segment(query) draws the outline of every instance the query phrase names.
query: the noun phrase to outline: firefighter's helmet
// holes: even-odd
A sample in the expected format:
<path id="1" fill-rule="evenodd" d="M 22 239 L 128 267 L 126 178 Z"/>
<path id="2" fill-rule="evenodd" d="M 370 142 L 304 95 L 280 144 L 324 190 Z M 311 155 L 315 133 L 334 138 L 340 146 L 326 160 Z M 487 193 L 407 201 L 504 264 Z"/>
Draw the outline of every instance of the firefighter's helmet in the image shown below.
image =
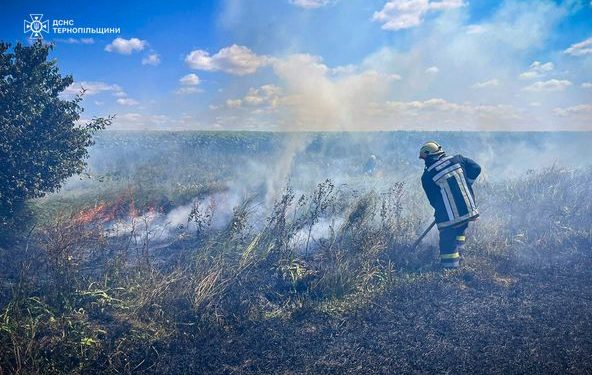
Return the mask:
<path id="1" fill-rule="evenodd" d="M 432 156 L 436 156 L 444 154 L 444 151 L 441 145 L 434 141 L 429 141 L 424 144 L 420 149 L 419 156 L 419 158 L 424 159 L 425 159 Z"/>

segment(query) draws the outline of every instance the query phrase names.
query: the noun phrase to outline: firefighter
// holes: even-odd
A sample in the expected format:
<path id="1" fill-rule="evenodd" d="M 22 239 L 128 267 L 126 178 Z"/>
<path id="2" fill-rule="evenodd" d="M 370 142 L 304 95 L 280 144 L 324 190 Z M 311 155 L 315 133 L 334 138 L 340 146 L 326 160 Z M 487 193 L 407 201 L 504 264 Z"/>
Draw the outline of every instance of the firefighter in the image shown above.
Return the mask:
<path id="1" fill-rule="evenodd" d="M 420 148 L 419 158 L 424 160 L 425 168 L 421 179 L 423 188 L 431 205 L 435 211 L 435 220 L 439 233 L 440 258 L 442 267 L 446 269 L 458 268 L 466 239 L 465 232 L 470 221 L 476 220 L 479 215 L 472 186 L 481 171 L 481 167 L 474 161 L 461 155 L 447 156 L 441 145 L 436 142 L 432 141 L 426 143 Z"/>
<path id="2" fill-rule="evenodd" d="M 374 175 L 377 169 L 377 164 L 378 164 L 376 155 L 372 154 L 367 161 L 364 167 L 364 173 L 368 175 Z"/>

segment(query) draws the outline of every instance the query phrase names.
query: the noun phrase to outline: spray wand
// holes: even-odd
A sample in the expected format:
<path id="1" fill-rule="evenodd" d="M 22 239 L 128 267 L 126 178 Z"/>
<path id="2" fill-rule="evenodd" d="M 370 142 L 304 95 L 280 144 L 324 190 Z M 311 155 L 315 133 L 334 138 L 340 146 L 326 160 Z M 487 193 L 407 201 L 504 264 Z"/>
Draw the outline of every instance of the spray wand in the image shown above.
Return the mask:
<path id="1" fill-rule="evenodd" d="M 434 226 L 436 223 L 435 219 L 424 231 L 420 236 L 414 243 L 412 247 L 412 250 L 415 250 L 419 244 L 423 239 L 429 232 Z"/>

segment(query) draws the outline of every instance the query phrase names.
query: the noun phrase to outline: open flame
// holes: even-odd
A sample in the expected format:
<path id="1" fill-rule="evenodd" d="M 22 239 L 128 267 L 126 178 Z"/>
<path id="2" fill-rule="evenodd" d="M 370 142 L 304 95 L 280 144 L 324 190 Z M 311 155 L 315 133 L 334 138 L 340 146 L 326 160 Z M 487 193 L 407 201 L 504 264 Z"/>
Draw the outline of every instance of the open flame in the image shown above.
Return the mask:
<path id="1" fill-rule="evenodd" d="M 76 224 L 84 225 L 94 223 L 106 223 L 112 220 L 116 217 L 115 210 L 109 208 L 109 204 L 102 202 L 97 204 L 93 207 L 81 211 L 75 216 L 74 220 Z"/>
<path id="2" fill-rule="evenodd" d="M 119 218 L 129 218 L 133 219 L 142 215 L 136 206 L 134 196 L 130 191 L 129 195 L 122 195 L 112 202 L 99 202 L 93 207 L 81 210 L 74 218 L 74 222 L 77 224 L 83 225 L 95 223 L 108 223 Z M 148 207 L 149 212 L 156 211 L 155 207 Z"/>

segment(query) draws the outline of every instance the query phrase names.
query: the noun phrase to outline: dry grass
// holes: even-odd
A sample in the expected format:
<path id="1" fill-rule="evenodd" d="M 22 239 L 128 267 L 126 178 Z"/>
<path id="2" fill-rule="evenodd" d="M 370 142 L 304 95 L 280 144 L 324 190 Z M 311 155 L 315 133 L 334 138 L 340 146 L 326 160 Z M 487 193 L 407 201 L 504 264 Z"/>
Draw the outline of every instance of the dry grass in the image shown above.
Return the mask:
<path id="1" fill-rule="evenodd" d="M 82 222 L 77 216 L 59 215 L 40 225 L 19 245 L 2 251 L 2 257 L 13 256 L 2 290 L 0 325 L 0 373 L 299 373 L 492 372 L 531 373 L 554 372 L 588 373 L 592 370 L 591 353 L 592 307 L 590 250 L 592 243 L 590 191 L 592 172 L 553 169 L 531 174 L 526 180 L 495 185 L 483 184 L 478 189 L 483 209 L 482 220 L 470 229 L 464 269 L 444 274 L 434 270 L 437 249 L 428 242 L 414 253 L 410 246 L 424 224 L 414 212 L 419 201 L 404 184 L 396 184 L 387 191 L 354 195 L 336 188 L 331 181 L 323 181 L 310 195 L 298 196 L 288 187 L 272 208 L 265 223 L 257 229 L 252 225 L 253 201 L 237 207 L 227 227 L 215 230 L 210 226 L 213 207 L 194 207 L 190 219 L 198 223 L 198 234 L 163 249 L 152 247 L 149 228 L 133 233 L 135 238 L 106 239 L 101 222 Z M 320 237 L 314 231 L 324 225 L 327 235 Z"/>

